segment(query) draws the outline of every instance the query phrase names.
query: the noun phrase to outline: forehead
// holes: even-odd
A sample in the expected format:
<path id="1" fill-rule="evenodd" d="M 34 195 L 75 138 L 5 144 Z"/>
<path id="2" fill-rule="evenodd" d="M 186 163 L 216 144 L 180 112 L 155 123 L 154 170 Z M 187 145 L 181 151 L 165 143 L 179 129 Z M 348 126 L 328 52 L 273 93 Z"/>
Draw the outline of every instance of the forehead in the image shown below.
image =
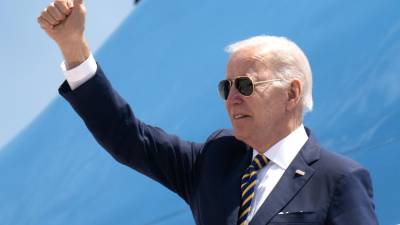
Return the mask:
<path id="1" fill-rule="evenodd" d="M 226 75 L 227 79 L 232 79 L 239 76 L 251 76 L 259 79 L 264 78 L 268 75 L 267 71 L 266 58 L 260 54 L 259 55 L 257 49 L 243 49 L 245 50 L 240 50 L 232 54 L 228 62 L 227 66 Z"/>

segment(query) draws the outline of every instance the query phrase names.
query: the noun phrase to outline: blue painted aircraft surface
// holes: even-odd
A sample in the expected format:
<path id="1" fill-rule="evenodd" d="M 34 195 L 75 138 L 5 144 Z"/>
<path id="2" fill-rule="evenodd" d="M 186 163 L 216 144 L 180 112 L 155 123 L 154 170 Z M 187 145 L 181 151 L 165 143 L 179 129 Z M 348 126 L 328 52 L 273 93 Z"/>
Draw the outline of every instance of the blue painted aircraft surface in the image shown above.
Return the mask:
<path id="1" fill-rule="evenodd" d="M 225 65 L 228 57 L 223 48 L 233 42 L 255 35 L 263 34 L 285 36 L 299 44 L 308 56 L 313 70 L 315 110 L 305 116 L 305 125 L 312 129 L 321 143 L 329 149 L 348 156 L 358 161 L 368 168 L 373 178 L 376 209 L 381 225 L 400 224 L 400 178 L 398 166 L 400 158 L 400 2 L 396 0 L 354 1 L 335 0 L 317 1 L 261 0 L 247 1 L 173 0 L 165 1 L 143 0 L 94 56 L 102 66 L 114 86 L 131 105 L 137 116 L 148 123 L 162 128 L 185 139 L 203 142 L 211 132 L 219 128 L 230 128 L 229 121 L 217 92 L 217 82 L 225 77 Z M 189 208 L 180 198 L 155 182 L 113 160 L 95 141 L 80 119 L 60 96 L 52 102 L 29 126 L 0 151 L 0 225 L 76 225 L 81 224 L 112 225 L 161 225 L 194 224 Z"/>

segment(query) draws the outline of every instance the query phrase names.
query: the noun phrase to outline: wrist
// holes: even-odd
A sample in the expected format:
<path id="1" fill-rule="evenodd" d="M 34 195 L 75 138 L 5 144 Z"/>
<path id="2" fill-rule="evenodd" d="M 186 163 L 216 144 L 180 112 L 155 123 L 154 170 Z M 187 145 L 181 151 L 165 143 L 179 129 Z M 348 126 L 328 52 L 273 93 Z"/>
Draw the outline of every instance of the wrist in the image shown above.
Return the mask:
<path id="1" fill-rule="evenodd" d="M 66 43 L 60 44 L 59 46 L 63 55 L 65 61 L 66 69 L 69 70 L 83 63 L 90 55 L 90 50 L 85 40 L 79 40 L 81 41 L 77 41 Z"/>

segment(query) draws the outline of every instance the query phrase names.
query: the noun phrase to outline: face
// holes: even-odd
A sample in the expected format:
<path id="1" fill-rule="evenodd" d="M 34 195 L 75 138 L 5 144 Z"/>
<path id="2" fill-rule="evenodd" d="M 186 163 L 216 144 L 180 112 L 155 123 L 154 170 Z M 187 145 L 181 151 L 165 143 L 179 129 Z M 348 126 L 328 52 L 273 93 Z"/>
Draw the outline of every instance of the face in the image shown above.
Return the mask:
<path id="1" fill-rule="evenodd" d="M 272 83 L 266 83 L 255 86 L 252 96 L 244 96 L 239 93 L 235 87 L 231 88 L 230 92 L 225 104 L 233 127 L 235 137 L 245 142 L 254 148 L 269 148 L 266 143 L 273 142 L 274 138 L 280 135 L 280 131 L 285 125 L 285 104 L 287 97 L 286 93 L 283 87 L 275 85 Z M 254 50 L 241 50 L 232 55 L 227 65 L 227 79 L 233 79 L 239 76 L 247 76 L 252 78 L 253 82 L 269 80 L 274 78 L 265 64 L 265 59 L 257 55 Z"/>

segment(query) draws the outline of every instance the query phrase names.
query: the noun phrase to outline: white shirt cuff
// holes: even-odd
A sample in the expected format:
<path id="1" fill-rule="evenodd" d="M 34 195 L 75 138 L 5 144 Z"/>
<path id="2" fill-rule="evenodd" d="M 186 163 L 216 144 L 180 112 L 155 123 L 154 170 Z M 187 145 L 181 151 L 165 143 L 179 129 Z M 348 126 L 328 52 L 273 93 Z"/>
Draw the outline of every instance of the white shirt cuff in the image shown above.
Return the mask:
<path id="1" fill-rule="evenodd" d="M 81 64 L 69 70 L 66 69 L 65 61 L 62 62 L 60 66 L 69 85 L 72 91 L 73 90 L 74 90 L 94 76 L 97 70 L 97 65 L 95 60 L 92 54 L 90 54 L 90 56 Z"/>

